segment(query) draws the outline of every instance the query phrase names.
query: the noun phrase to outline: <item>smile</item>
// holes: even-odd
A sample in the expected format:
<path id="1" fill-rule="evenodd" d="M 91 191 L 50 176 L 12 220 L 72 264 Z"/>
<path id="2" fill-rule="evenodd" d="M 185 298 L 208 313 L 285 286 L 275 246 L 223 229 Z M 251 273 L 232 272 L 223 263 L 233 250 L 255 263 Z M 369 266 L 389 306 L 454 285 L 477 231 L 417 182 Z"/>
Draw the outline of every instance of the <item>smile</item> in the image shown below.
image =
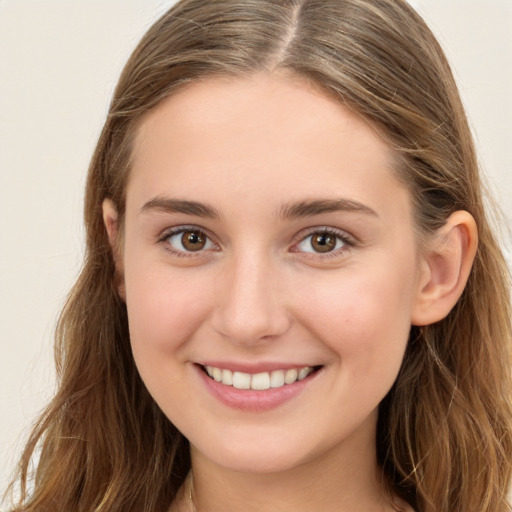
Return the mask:
<path id="1" fill-rule="evenodd" d="M 219 368 L 207 365 L 203 367 L 207 374 L 218 383 L 241 390 L 254 390 L 263 391 L 272 388 L 279 388 L 302 380 L 315 371 L 316 367 L 308 366 L 294 369 L 278 370 L 253 374 Z"/>

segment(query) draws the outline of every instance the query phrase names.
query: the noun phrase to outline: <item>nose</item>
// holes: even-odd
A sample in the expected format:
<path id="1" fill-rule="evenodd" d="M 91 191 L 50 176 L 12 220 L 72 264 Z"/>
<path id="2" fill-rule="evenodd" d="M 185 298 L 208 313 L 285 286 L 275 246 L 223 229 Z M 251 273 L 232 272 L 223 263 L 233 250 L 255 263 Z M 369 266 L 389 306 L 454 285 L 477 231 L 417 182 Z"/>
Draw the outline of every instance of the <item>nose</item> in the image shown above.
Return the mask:
<path id="1" fill-rule="evenodd" d="M 215 330 L 224 337 L 237 344 L 251 344 L 273 339 L 283 334 L 289 329 L 291 322 L 290 316 L 286 303 L 286 292 L 283 283 L 283 275 L 276 266 L 271 264 L 268 258 L 261 257 L 253 253 L 249 255 L 241 255 L 225 268 L 222 276 L 215 308 L 212 318 L 212 323 Z"/>

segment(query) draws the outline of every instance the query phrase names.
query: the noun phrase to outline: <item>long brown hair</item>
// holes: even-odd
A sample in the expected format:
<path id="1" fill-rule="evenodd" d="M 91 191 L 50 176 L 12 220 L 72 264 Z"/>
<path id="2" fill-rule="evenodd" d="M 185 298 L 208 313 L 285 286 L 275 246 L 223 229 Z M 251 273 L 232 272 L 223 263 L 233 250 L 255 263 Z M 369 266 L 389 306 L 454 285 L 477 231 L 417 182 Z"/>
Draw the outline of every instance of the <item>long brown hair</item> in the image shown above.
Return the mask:
<path id="1" fill-rule="evenodd" d="M 118 296 L 112 255 L 102 218 L 102 201 L 108 196 L 116 204 L 122 222 L 125 187 L 130 168 L 131 142 L 141 118 L 159 102 L 191 81 L 219 75 L 233 76 L 284 69 L 309 79 L 371 122 L 396 152 L 399 177 L 409 186 L 414 202 L 418 232 L 426 234 L 440 227 L 454 210 L 468 210 L 477 222 L 480 244 L 467 287 L 454 309 L 442 322 L 422 328 L 413 327 L 399 378 L 380 406 L 377 451 L 387 488 L 407 501 L 419 512 L 505 512 L 512 457 L 510 281 L 506 265 L 486 217 L 477 160 L 467 120 L 448 63 L 432 32 L 404 0 L 182 0 L 153 25 L 130 57 L 121 76 L 89 170 L 85 204 L 87 251 L 84 267 L 61 316 L 56 335 L 56 356 L 60 388 L 34 429 L 20 463 L 18 511 L 166 511 L 190 467 L 187 442 L 162 413 L 140 381 L 131 353 L 125 306 Z M 32 476 L 29 467 L 37 453 L 40 457 Z"/>

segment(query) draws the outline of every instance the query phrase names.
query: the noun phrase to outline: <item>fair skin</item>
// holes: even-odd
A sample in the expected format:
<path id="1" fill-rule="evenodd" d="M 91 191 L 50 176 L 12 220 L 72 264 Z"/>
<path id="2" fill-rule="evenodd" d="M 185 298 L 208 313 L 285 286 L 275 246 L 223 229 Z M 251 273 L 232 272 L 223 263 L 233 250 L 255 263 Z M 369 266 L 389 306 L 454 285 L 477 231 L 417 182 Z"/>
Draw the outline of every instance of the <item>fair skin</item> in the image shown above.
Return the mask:
<path id="1" fill-rule="evenodd" d="M 427 248 L 419 246 L 409 191 L 396 179 L 392 152 L 368 123 L 302 80 L 283 75 L 258 74 L 246 79 L 212 79 L 187 86 L 148 113 L 138 130 L 133 152 L 133 166 L 127 188 L 122 244 L 117 242 L 117 211 L 110 199 L 104 202 L 104 217 L 121 278 L 120 295 L 126 301 L 134 359 L 144 382 L 161 409 L 190 441 L 196 506 L 199 511 L 395 511 L 383 496 L 375 452 L 377 408 L 397 377 L 412 324 L 425 325 L 445 317 L 461 293 L 476 249 L 476 229 L 469 213 L 456 211 Z M 305 379 L 263 390 L 238 389 L 229 384 L 228 370 L 241 372 L 243 380 L 262 373 L 262 381 L 291 369 L 304 369 Z M 228 383 L 217 382 L 206 374 L 205 365 L 214 368 Z M 189 510 L 186 496 L 181 495 L 170 510 Z"/>

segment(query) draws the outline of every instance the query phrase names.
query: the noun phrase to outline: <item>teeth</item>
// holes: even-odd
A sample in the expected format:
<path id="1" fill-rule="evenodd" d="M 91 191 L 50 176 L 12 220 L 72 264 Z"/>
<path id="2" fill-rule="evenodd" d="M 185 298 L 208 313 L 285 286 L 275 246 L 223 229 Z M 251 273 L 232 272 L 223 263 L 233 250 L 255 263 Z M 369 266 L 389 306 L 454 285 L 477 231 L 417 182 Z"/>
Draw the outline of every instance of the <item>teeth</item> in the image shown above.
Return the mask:
<path id="1" fill-rule="evenodd" d="M 221 369 L 217 368 L 213 368 L 213 377 L 217 382 L 221 382 L 222 380 L 222 375 L 223 373 Z"/>
<path id="2" fill-rule="evenodd" d="M 270 388 L 270 375 L 268 372 L 266 372 L 253 375 L 251 379 L 251 389 L 258 390 L 265 390 Z"/>
<path id="3" fill-rule="evenodd" d="M 218 368 L 206 365 L 205 369 L 209 376 L 216 381 L 226 385 L 245 390 L 251 389 L 256 390 L 266 390 L 270 388 L 278 388 L 304 379 L 313 371 L 313 367 L 308 366 L 299 369 L 279 370 L 254 374 L 250 374 L 242 372 L 233 372 L 230 370 Z"/>
<path id="4" fill-rule="evenodd" d="M 233 375 L 233 387 L 237 388 L 238 389 L 250 389 L 251 385 L 251 375 L 249 374 L 244 373 L 240 372 L 234 372 Z"/>
<path id="5" fill-rule="evenodd" d="M 311 373 L 311 369 L 310 367 L 306 367 L 299 370 L 297 378 L 298 380 L 302 380 L 306 377 Z"/>
<path id="6" fill-rule="evenodd" d="M 222 377 L 221 382 L 226 385 L 233 385 L 233 372 L 229 370 L 222 370 Z"/>
<path id="7" fill-rule="evenodd" d="M 270 378 L 270 386 L 273 388 L 282 387 L 285 383 L 285 376 L 284 378 L 285 372 L 282 370 L 272 371 Z"/>
<path id="8" fill-rule="evenodd" d="M 284 379 L 286 384 L 291 384 L 297 380 L 298 374 L 297 370 L 293 369 L 286 371 Z"/>

